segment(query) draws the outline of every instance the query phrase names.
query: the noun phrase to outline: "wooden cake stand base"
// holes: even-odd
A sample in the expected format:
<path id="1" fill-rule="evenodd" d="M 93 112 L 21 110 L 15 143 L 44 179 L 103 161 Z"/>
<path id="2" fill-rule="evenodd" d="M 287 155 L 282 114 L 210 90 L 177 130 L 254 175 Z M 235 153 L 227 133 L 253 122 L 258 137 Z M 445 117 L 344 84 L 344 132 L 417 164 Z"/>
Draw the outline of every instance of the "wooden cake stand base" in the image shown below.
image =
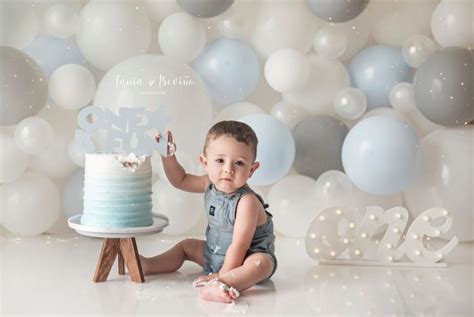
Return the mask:
<path id="1" fill-rule="evenodd" d="M 130 277 L 133 282 L 142 283 L 145 281 L 136 242 L 134 237 L 130 238 L 105 238 L 103 242 L 101 252 L 93 279 L 94 282 L 102 282 L 106 281 L 110 271 L 116 258 L 118 258 L 118 271 L 119 275 L 125 275 L 125 266 L 127 267 Z"/>

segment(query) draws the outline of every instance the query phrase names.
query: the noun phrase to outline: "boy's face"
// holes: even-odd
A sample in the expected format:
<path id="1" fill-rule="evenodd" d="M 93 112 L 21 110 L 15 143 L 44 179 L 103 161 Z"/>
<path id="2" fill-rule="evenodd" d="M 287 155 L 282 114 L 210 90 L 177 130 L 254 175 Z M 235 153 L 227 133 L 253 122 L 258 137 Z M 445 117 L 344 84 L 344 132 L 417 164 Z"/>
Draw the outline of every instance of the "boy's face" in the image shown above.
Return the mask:
<path id="1" fill-rule="evenodd" d="M 259 162 L 253 162 L 253 154 L 249 146 L 242 142 L 239 142 L 231 137 L 223 135 L 209 141 L 206 149 L 206 153 L 200 156 L 200 160 L 204 167 L 211 181 L 219 191 L 226 193 L 231 193 L 245 185 L 248 180 L 259 166 Z"/>

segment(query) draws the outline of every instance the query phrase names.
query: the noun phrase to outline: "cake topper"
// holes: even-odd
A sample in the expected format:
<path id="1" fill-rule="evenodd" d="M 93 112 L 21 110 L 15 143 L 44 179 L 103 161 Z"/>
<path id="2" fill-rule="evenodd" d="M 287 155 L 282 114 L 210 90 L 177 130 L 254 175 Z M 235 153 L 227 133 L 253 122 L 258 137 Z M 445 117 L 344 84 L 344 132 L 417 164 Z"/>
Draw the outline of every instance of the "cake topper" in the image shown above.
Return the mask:
<path id="1" fill-rule="evenodd" d="M 144 108 L 120 108 L 117 114 L 106 108 L 105 109 L 94 106 L 89 106 L 84 108 L 79 112 L 77 120 L 79 127 L 75 132 L 74 145 L 74 151 L 77 153 L 94 153 L 98 152 L 107 153 L 121 153 L 128 154 L 133 152 L 138 155 L 152 155 L 153 151 L 157 151 L 162 155 L 166 155 L 167 149 L 165 142 L 155 142 L 155 136 L 158 132 L 163 135 L 163 131 L 170 120 L 169 116 L 165 112 L 163 106 L 154 111 L 148 111 Z M 93 139 L 101 133 L 105 134 L 105 143 L 103 148 L 98 149 Z"/>

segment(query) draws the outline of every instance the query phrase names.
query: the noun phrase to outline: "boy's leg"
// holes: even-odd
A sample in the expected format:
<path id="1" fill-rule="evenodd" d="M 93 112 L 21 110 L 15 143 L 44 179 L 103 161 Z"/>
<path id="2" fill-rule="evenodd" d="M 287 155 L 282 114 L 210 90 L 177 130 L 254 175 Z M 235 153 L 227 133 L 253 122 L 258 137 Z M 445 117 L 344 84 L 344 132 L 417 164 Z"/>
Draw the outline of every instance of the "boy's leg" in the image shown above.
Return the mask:
<path id="1" fill-rule="evenodd" d="M 140 256 L 143 272 L 145 275 L 157 273 L 167 273 L 176 271 L 180 268 L 185 260 L 193 261 L 203 267 L 205 263 L 203 251 L 204 252 L 205 241 L 196 239 L 186 239 L 181 241 L 172 248 L 164 253 L 150 258 L 147 258 Z"/>
<path id="2" fill-rule="evenodd" d="M 240 291 L 246 290 L 271 275 L 273 268 L 273 263 L 267 254 L 263 253 L 254 253 L 247 257 L 244 261 L 243 265 L 234 269 L 219 277 L 219 281 L 223 282 L 229 286 L 233 287 Z M 213 284 L 209 284 L 200 291 L 200 297 L 206 300 L 227 302 L 231 302 L 232 298 L 226 293 L 222 291 L 217 284 Z"/>

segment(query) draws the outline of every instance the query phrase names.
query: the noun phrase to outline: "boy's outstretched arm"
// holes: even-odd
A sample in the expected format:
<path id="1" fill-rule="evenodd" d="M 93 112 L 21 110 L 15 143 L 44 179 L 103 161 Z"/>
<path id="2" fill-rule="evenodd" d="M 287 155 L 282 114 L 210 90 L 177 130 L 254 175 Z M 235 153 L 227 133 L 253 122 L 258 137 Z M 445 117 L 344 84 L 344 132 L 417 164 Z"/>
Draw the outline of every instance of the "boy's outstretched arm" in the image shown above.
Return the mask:
<path id="1" fill-rule="evenodd" d="M 248 194 L 242 197 L 239 202 L 237 207 L 232 242 L 227 250 L 222 268 L 219 272 L 219 276 L 223 276 L 229 271 L 242 265 L 245 259 L 246 254 L 250 247 L 257 225 L 260 209 L 263 208 L 260 202 L 255 195 Z"/>
<path id="2" fill-rule="evenodd" d="M 162 156 L 162 162 L 165 174 L 172 185 L 177 188 L 189 192 L 200 193 L 204 192 L 209 183 L 209 179 L 207 175 L 198 176 L 189 174 L 188 175 L 176 158 L 174 154 L 174 148 L 170 152 L 170 147 L 175 147 L 172 135 L 170 131 L 168 131 L 168 156 Z M 160 143 L 161 137 L 158 133 L 156 136 L 156 141 Z"/>

